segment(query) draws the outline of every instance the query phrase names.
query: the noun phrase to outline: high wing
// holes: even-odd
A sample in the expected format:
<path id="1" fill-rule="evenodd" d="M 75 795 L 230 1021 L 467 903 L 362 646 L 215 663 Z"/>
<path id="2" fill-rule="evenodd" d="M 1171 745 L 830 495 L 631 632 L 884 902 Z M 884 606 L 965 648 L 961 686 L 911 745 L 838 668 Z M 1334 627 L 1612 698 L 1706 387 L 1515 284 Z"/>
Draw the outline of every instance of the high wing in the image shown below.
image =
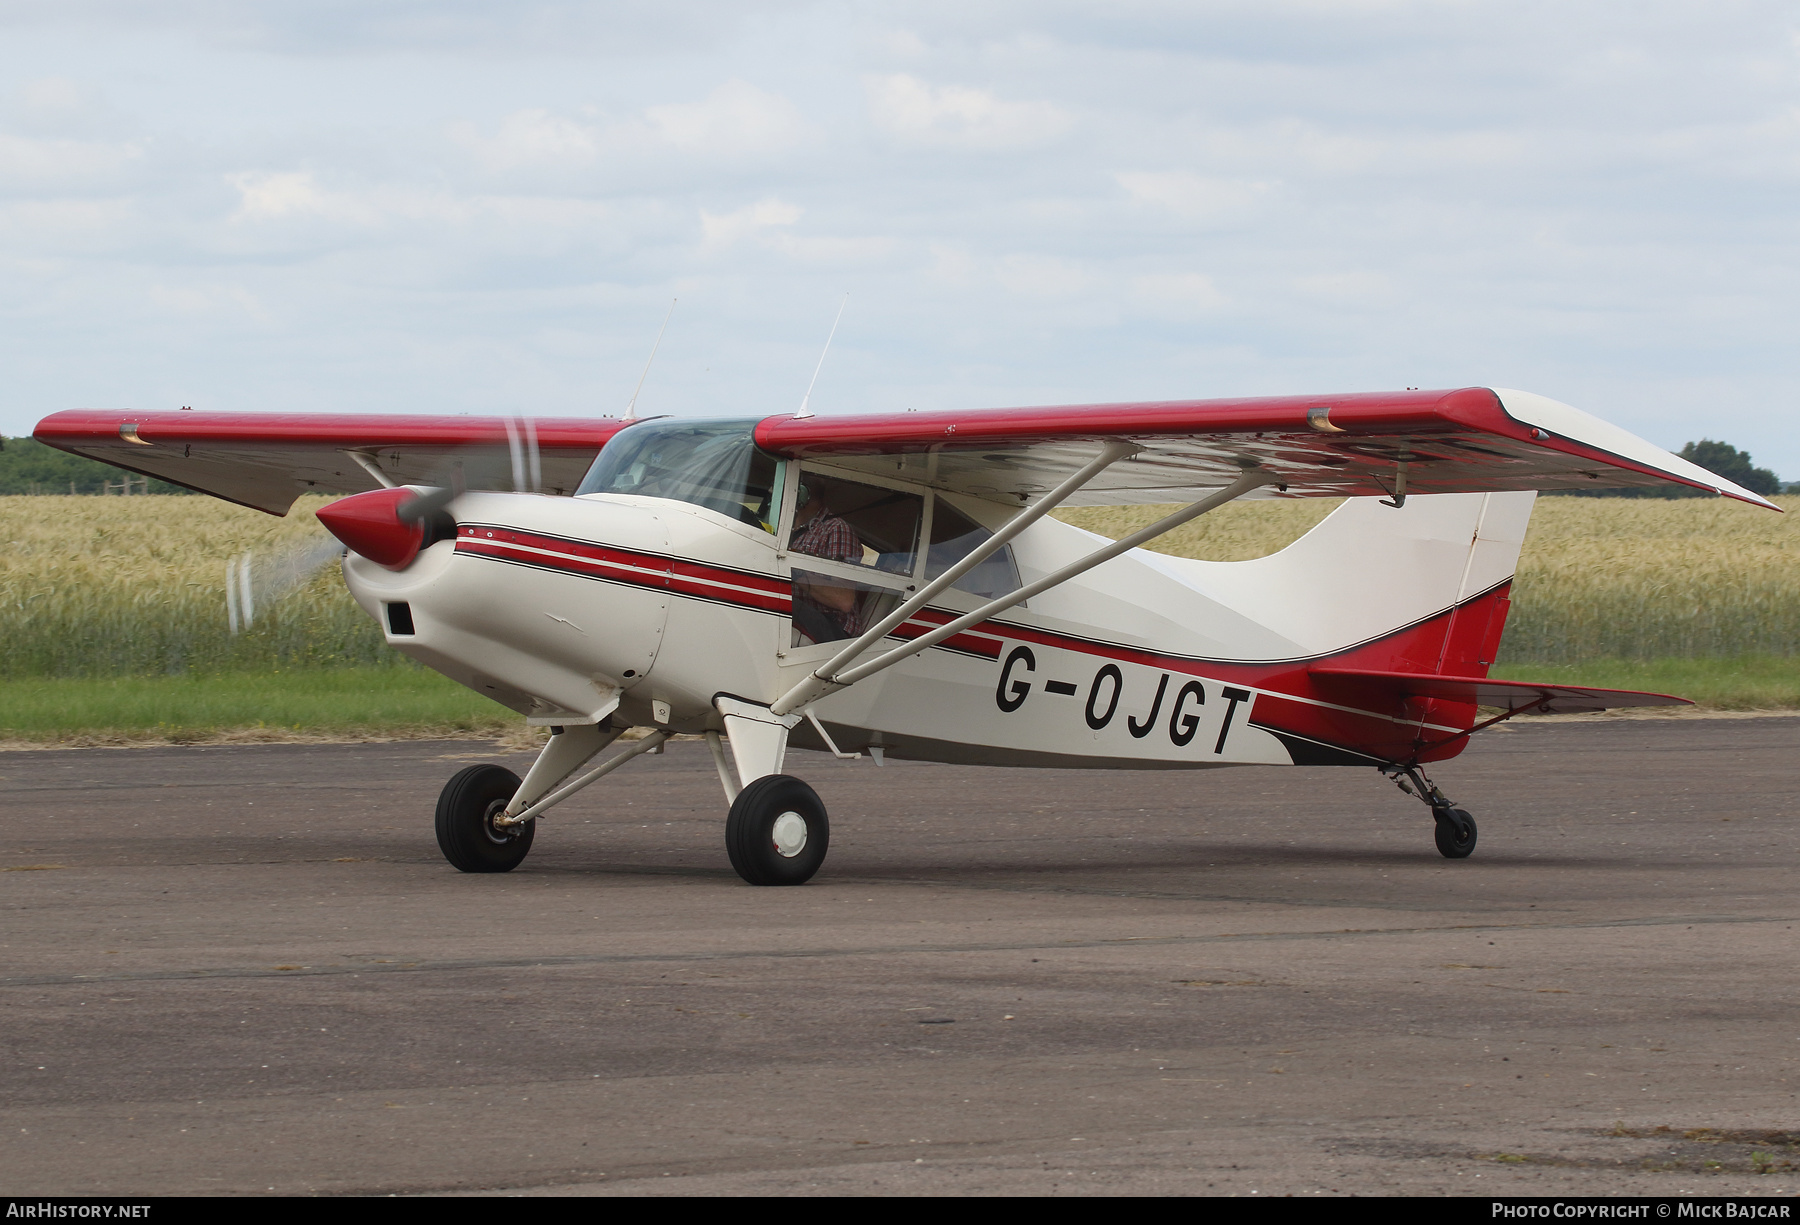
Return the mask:
<path id="1" fill-rule="evenodd" d="M 302 493 L 358 493 L 382 486 L 366 465 L 377 467 L 395 485 L 446 481 L 450 464 L 463 463 L 471 487 L 534 488 L 571 494 L 605 442 L 627 423 L 617 419 L 516 418 L 455 416 L 166 412 L 129 414 L 73 409 L 45 418 L 33 436 L 47 445 L 282 516 Z"/>
<path id="2" fill-rule="evenodd" d="M 1586 413 L 1529 392 L 1469 388 L 1458 390 L 902 413 L 767 418 L 755 429 L 758 444 L 776 455 L 824 460 L 840 467 L 916 478 L 940 488 L 1003 501 L 1030 502 L 1089 461 L 1102 443 L 1121 439 L 1142 449 L 1101 472 L 1065 500 L 1067 505 L 1165 503 L 1229 484 L 1251 467 L 1280 479 L 1249 497 L 1353 496 L 1650 486 L 1673 482 L 1777 510 L 1768 500 Z M 524 455 L 536 454 L 542 475 L 531 483 L 550 492 L 571 493 L 605 441 L 630 422 L 599 419 L 172 412 L 140 413 L 70 410 L 45 418 L 33 435 L 46 444 L 279 515 L 306 492 L 360 492 L 379 487 L 368 462 L 397 484 L 441 481 L 451 460 L 484 460 L 498 487 L 518 486 Z"/>
<path id="3" fill-rule="evenodd" d="M 818 459 L 842 467 L 919 479 L 943 489 L 1000 500 L 1031 501 L 1088 461 L 1105 440 L 1125 440 L 1143 450 L 1114 464 L 1066 499 L 1067 506 L 1189 501 L 1194 490 L 1227 486 L 1249 468 L 1263 468 L 1284 483 L 1248 496 L 1347 496 L 1574 489 L 1678 483 L 1777 510 L 1768 500 L 1593 416 L 1545 397 L 1518 391 L 1469 388 L 1460 390 L 857 415 L 769 418 L 756 429 L 758 444 L 781 456 Z"/>

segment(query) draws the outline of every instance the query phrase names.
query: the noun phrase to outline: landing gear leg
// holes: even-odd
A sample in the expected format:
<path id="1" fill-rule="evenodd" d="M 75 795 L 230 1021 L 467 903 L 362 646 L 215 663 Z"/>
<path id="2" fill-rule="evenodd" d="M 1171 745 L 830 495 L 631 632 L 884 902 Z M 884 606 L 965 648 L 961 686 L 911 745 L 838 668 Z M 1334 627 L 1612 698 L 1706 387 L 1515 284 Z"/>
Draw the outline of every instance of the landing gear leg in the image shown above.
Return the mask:
<path id="1" fill-rule="evenodd" d="M 506 807 L 505 818 L 514 818 L 532 804 L 542 799 L 616 739 L 623 730 L 606 724 L 552 728 L 550 738 Z"/>
<path id="2" fill-rule="evenodd" d="M 1439 851 L 1446 858 L 1459 859 L 1468 857 L 1476 847 L 1477 829 L 1474 818 L 1465 810 L 1456 806 L 1415 766 L 1394 766 L 1383 767 L 1382 771 L 1403 791 L 1419 799 L 1430 807 L 1434 820 L 1434 840 Z"/>

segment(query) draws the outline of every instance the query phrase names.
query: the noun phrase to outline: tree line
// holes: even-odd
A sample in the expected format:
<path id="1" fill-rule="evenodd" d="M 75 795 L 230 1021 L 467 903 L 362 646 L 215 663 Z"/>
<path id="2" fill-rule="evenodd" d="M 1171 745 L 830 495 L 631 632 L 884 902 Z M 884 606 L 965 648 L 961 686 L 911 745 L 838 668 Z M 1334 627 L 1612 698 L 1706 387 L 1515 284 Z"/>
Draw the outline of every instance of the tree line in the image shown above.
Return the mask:
<path id="1" fill-rule="evenodd" d="M 79 495 L 124 494 L 127 472 L 106 463 L 70 454 L 28 438 L 0 438 L 0 495 L 26 495 L 75 494 Z M 190 491 L 180 486 L 156 479 L 130 476 L 130 494 L 186 494 Z"/>
<path id="2" fill-rule="evenodd" d="M 1766 497 L 1784 493 L 1800 493 L 1800 483 L 1784 483 L 1771 469 L 1754 466 L 1752 455 L 1725 442 L 1703 439 L 1686 443 L 1678 453 L 1683 458 L 1752 492 Z M 1555 492 L 1572 496 L 1593 497 L 1658 498 L 1666 499 L 1711 496 L 1703 491 L 1684 486 L 1663 484 L 1653 487 L 1606 488 L 1591 490 L 1564 490 Z"/>

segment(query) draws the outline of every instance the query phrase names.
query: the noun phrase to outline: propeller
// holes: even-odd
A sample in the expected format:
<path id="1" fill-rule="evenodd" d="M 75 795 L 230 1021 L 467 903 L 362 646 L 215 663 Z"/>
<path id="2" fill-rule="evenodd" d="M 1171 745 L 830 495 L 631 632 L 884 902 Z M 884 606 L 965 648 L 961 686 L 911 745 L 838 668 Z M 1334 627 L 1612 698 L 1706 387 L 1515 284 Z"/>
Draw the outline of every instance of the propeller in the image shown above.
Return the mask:
<path id="1" fill-rule="evenodd" d="M 336 539 L 318 537 L 289 547 L 265 559 L 251 550 L 228 561 L 225 586 L 230 633 L 244 632 L 275 603 L 306 586 L 321 569 L 351 550 L 394 571 L 404 570 L 429 545 L 455 536 L 454 504 L 469 488 L 543 493 L 543 473 L 537 429 L 532 417 L 509 415 L 503 419 L 508 449 L 504 459 L 493 453 L 448 456 L 426 484 L 402 487 L 380 466 L 380 447 L 344 451 L 382 487 L 340 499 L 317 511 L 318 522 Z M 628 422 L 636 419 L 636 404 L 677 304 L 673 299 L 623 418 Z M 810 415 L 803 401 L 801 415 Z"/>
<path id="2" fill-rule="evenodd" d="M 431 483 L 414 486 L 392 486 L 347 497 L 320 509 L 316 515 L 323 526 L 353 551 L 392 570 L 404 570 L 425 547 L 456 535 L 454 505 L 469 489 L 511 490 L 515 492 L 542 492 L 542 465 L 535 424 L 529 418 L 505 419 L 509 454 L 504 458 L 484 454 L 452 456 L 441 465 Z"/>
<path id="3" fill-rule="evenodd" d="M 316 537 L 298 543 L 261 559 L 254 551 L 247 551 L 227 562 L 226 593 L 230 632 L 235 635 L 249 628 L 257 618 L 259 611 L 265 612 L 281 600 L 306 586 L 323 567 L 343 556 L 346 547 L 335 539 Z"/>
<path id="4" fill-rule="evenodd" d="M 448 478 L 440 484 L 420 487 L 413 491 L 411 497 L 400 500 L 394 505 L 394 513 L 397 521 L 404 524 L 420 524 L 428 522 L 440 515 L 448 516 L 450 507 L 467 489 L 463 464 L 454 462 L 450 467 Z"/>
<path id="5" fill-rule="evenodd" d="M 331 536 L 317 536 L 266 556 L 250 550 L 228 561 L 226 579 L 227 614 L 232 635 L 245 631 L 277 602 L 306 586 L 323 567 L 340 559 L 348 548 L 392 570 L 405 570 L 424 547 L 455 535 L 454 503 L 471 488 L 535 492 L 542 491 L 542 465 L 534 420 L 510 417 L 505 420 L 508 455 L 452 455 L 440 466 L 428 485 L 394 486 L 370 456 L 355 456 L 385 487 L 343 498 L 318 509 L 317 519 Z"/>

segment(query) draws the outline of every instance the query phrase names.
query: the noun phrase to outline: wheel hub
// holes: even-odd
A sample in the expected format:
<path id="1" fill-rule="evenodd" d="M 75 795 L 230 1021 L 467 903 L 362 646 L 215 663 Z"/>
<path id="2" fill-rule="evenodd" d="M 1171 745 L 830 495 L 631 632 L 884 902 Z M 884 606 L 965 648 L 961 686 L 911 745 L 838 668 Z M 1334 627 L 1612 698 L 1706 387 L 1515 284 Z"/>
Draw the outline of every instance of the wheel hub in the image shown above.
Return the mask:
<path id="1" fill-rule="evenodd" d="M 495 824 L 496 819 L 503 815 L 507 806 L 507 800 L 495 800 L 489 807 L 482 824 L 483 831 L 490 841 L 498 845 L 507 843 L 519 836 L 519 829 L 499 826 Z"/>
<path id="2" fill-rule="evenodd" d="M 777 817 L 772 826 L 772 838 L 776 851 L 785 858 L 792 858 L 804 851 L 808 838 L 807 822 L 797 813 L 788 810 Z"/>

